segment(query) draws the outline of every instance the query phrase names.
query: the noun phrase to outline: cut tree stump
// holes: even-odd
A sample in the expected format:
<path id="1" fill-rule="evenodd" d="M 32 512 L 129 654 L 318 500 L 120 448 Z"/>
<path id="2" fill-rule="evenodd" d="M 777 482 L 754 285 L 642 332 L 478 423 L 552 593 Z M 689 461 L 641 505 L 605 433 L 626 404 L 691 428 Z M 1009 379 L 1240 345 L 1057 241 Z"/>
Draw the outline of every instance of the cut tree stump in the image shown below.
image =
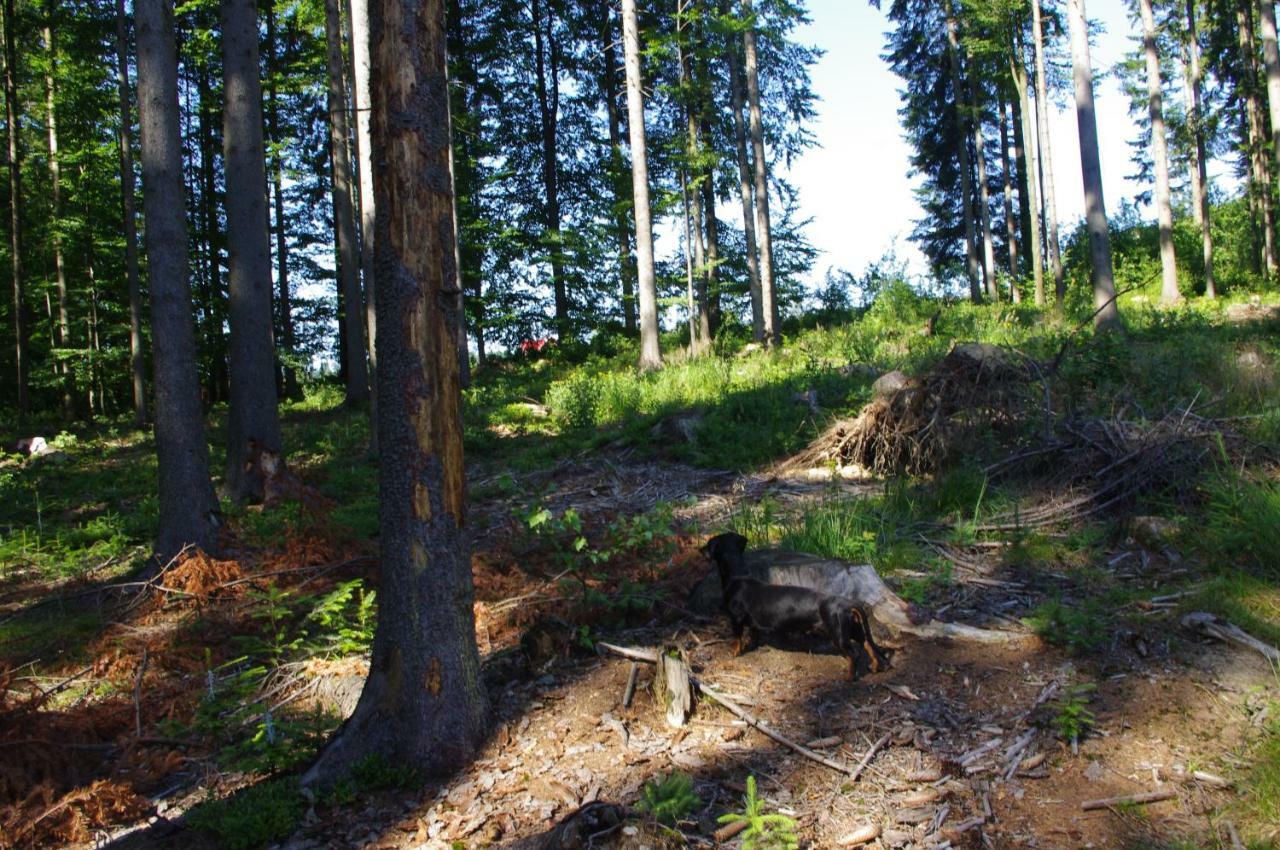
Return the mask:
<path id="1" fill-rule="evenodd" d="M 666 723 L 673 728 L 683 728 L 692 712 L 693 701 L 690 669 L 678 648 L 667 644 L 659 649 L 657 660 L 654 685 L 654 694 L 664 707 Z"/>

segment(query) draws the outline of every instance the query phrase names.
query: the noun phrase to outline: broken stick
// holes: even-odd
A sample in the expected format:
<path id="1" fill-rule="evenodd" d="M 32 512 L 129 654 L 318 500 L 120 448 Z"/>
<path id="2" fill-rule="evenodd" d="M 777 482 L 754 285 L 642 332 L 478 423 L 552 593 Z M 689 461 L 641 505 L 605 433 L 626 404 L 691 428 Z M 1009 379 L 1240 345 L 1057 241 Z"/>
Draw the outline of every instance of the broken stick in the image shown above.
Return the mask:
<path id="1" fill-rule="evenodd" d="M 1081 806 L 1082 810 L 1087 811 L 1110 808 L 1119 805 L 1143 805 L 1170 799 L 1178 796 L 1173 789 L 1164 789 L 1155 791 L 1114 797 L 1082 801 Z"/>
<path id="2" fill-rule="evenodd" d="M 814 761 L 842 773 L 856 777 L 856 773 L 847 765 L 824 756 L 786 737 L 739 706 L 726 696 L 719 693 L 690 674 L 689 681 L 691 685 L 713 701 L 721 705 L 746 723 L 777 742 Z M 601 641 L 596 641 L 597 647 L 631 660 L 654 664 L 658 663 L 658 654 L 652 651 L 614 645 Z"/>
<path id="3" fill-rule="evenodd" d="M 1233 643 L 1257 651 L 1274 665 L 1280 665 L 1280 650 L 1250 635 L 1232 623 L 1207 612 L 1190 612 L 1182 618 L 1181 623 L 1186 628 L 1196 630 L 1222 641 Z"/>

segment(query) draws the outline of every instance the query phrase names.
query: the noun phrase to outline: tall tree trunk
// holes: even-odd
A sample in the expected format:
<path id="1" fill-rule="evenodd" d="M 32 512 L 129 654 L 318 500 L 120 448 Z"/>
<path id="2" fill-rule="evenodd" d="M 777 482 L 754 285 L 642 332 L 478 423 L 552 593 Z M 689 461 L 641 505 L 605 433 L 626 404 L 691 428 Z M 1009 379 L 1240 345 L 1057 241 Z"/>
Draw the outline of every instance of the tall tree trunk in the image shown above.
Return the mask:
<path id="1" fill-rule="evenodd" d="M 1252 180 L 1258 209 L 1261 213 L 1265 271 L 1268 280 L 1274 280 L 1280 268 L 1275 235 L 1275 215 L 1272 189 L 1271 157 L 1267 153 L 1266 130 L 1260 99 L 1256 65 L 1257 52 L 1251 8 L 1242 3 L 1236 7 L 1237 28 L 1243 75 Z"/>
<path id="2" fill-rule="evenodd" d="M 761 299 L 764 341 L 769 346 L 778 346 L 782 343 L 779 309 L 773 263 L 772 239 L 768 192 L 768 167 L 763 134 L 757 61 L 755 22 L 751 0 L 742 0 L 743 15 L 748 24 L 743 35 L 747 100 L 755 176 L 756 230 L 759 258 L 758 265 L 761 283 Z"/>
<path id="3" fill-rule="evenodd" d="M 976 232 L 972 204 L 971 173 L 968 150 L 969 126 L 960 66 L 958 26 L 950 0 L 944 0 L 945 23 L 947 35 L 950 78 L 955 113 L 959 134 L 958 152 L 960 165 L 961 199 L 965 239 L 965 261 L 971 299 L 974 303 L 981 303 L 982 297 L 976 239 Z"/>
<path id="4" fill-rule="evenodd" d="M 1047 94 L 1047 80 L 1045 68 L 1041 8 L 1039 0 L 1032 0 L 1038 152 L 1044 200 L 1046 235 L 1050 263 L 1054 279 L 1055 301 L 1061 307 L 1065 298 L 1065 279 L 1061 253 L 1056 205 L 1056 198 L 1051 139 L 1049 128 L 1049 102 Z"/>
<path id="5" fill-rule="evenodd" d="M 716 203 L 714 165 L 705 176 L 702 185 L 707 268 L 706 272 L 707 310 L 709 320 L 708 341 L 717 332 L 721 322 L 721 303 L 719 285 L 719 227 L 716 212 Z M 704 125 L 704 138 L 710 138 L 709 129 Z"/>
<path id="6" fill-rule="evenodd" d="M 635 0 L 621 0 L 624 43 L 625 73 L 632 169 L 633 200 L 635 223 L 640 333 L 641 342 L 639 365 L 640 370 L 656 369 L 662 365 L 660 348 L 650 200 L 649 193 L 639 36 Z"/>
<path id="7" fill-rule="evenodd" d="M 364 316 L 369 374 L 376 374 L 377 360 L 377 323 L 375 257 L 376 253 L 376 207 L 372 159 L 371 115 L 370 20 L 370 0 L 350 0 L 349 8 L 354 110 L 360 217 L 360 251 L 364 300 Z M 370 384 L 370 452 L 377 455 L 377 383 L 375 379 Z M 484 363 L 483 330 L 477 329 L 480 363 Z"/>
<path id="8" fill-rule="evenodd" d="M 1267 87 L 1270 124 L 1272 136 L 1274 168 L 1280 169 L 1280 48 L 1277 44 L 1277 30 L 1274 0 L 1259 0 L 1262 45 Z"/>
<path id="9" fill-rule="evenodd" d="M 461 301 L 456 272 L 448 136 L 438 130 L 448 126 L 444 3 L 440 0 L 382 0 L 381 9 L 371 16 L 373 48 L 373 137 L 380 168 L 375 172 L 379 335 L 380 514 L 381 573 L 378 616 L 368 677 L 354 713 L 303 778 L 304 784 L 325 787 L 349 774 L 353 765 L 372 754 L 411 765 L 427 776 L 443 776 L 466 765 L 475 756 L 486 730 L 487 702 L 474 635 L 473 588 L 465 522 L 466 501 L 458 359 Z"/>
<path id="10" fill-rule="evenodd" d="M 190 288 L 188 281 L 187 244 L 177 90 L 177 65 L 171 0 L 135 0 L 143 194 L 153 348 L 155 400 L 155 434 L 159 471 L 159 518 L 155 565 L 159 567 L 189 544 L 214 552 L 217 544 L 218 509 L 209 475 L 208 449 L 200 400 Z"/>
<path id="11" fill-rule="evenodd" d="M 1036 137 L 1033 127 L 1032 106 L 1029 97 L 1026 70 L 1022 60 L 1022 51 L 1020 45 L 1011 53 L 1010 66 L 1020 108 L 1016 110 L 1021 116 L 1021 133 L 1025 146 L 1025 166 L 1023 174 L 1025 180 L 1027 217 L 1034 292 L 1037 304 L 1044 304 L 1044 275 L 1039 210 L 1038 178 L 1039 174 Z M 1014 301 L 1020 301 L 1020 294 Z"/>
<path id="12" fill-rule="evenodd" d="M 689 189 L 686 169 L 682 166 L 679 171 L 679 179 L 682 203 L 683 243 L 685 267 L 687 318 L 689 337 L 689 347 L 688 351 L 690 355 L 697 353 L 699 332 L 697 318 L 698 312 L 695 291 L 695 264 L 692 247 L 694 229 L 691 223 L 691 215 L 689 197 Z"/>
<path id="13" fill-rule="evenodd" d="M 60 167 L 55 99 L 55 77 L 57 66 L 57 57 L 51 20 L 55 8 L 50 4 L 43 34 L 47 56 L 45 76 L 46 112 L 46 131 L 53 225 L 51 232 L 51 246 L 53 250 L 58 311 L 57 332 L 54 339 L 55 347 L 64 349 L 71 348 L 67 282 L 61 235 L 62 221 Z M 63 416 L 69 420 L 75 416 L 75 370 L 69 361 L 63 360 L 57 365 L 62 377 L 62 402 Z"/>
<path id="14" fill-rule="evenodd" d="M 1194 139 L 1192 174 L 1192 189 L 1196 223 L 1201 230 L 1203 259 L 1205 279 L 1205 296 L 1211 299 L 1216 297 L 1216 285 L 1213 267 L 1213 245 L 1209 201 L 1209 187 L 1201 92 L 1200 48 L 1198 41 L 1195 0 L 1186 0 L 1187 27 L 1186 32 L 1186 48 L 1187 54 L 1185 94 L 1188 118 Z"/>
<path id="15" fill-rule="evenodd" d="M 225 313 L 221 275 L 221 245 L 220 224 L 217 210 L 215 132 L 215 102 L 208 63 L 204 62 L 200 70 L 199 82 L 201 211 L 204 227 L 205 252 L 207 260 L 205 288 L 205 316 L 204 329 L 205 354 L 209 367 L 209 381 L 208 392 L 210 402 L 229 399 L 229 376 L 226 343 L 223 332 Z"/>
<path id="16" fill-rule="evenodd" d="M 990 197 L 986 166 L 982 125 L 982 113 L 978 98 L 978 87 L 976 81 L 976 74 L 970 73 L 969 84 L 972 114 L 972 128 L 974 145 L 980 219 L 982 228 L 983 250 L 983 273 L 987 296 L 993 301 L 999 301 L 999 289 L 995 266 L 993 237 L 990 214 Z"/>
<path id="17" fill-rule="evenodd" d="M 614 211 L 621 292 L 621 304 L 625 331 L 628 337 L 636 333 L 635 270 L 631 249 L 631 237 L 626 210 L 629 201 L 625 162 L 621 140 L 621 119 L 618 101 L 617 58 L 609 7 L 606 7 L 602 20 L 603 65 L 602 78 L 602 91 L 605 103 L 610 143 L 610 161 L 615 198 Z"/>
<path id="18" fill-rule="evenodd" d="M 730 42 L 725 51 L 730 79 L 731 101 L 735 138 L 736 155 L 739 177 L 739 189 L 743 213 L 745 248 L 749 278 L 748 282 L 752 314 L 753 339 L 757 342 L 764 341 L 764 325 L 761 287 L 755 228 L 752 170 L 747 151 L 747 133 L 743 117 L 744 103 L 744 86 L 736 45 Z"/>
<path id="19" fill-rule="evenodd" d="M 1099 154 L 1087 26 L 1083 0 L 1068 0 L 1073 76 L 1086 212 L 1085 216 L 1090 248 L 1091 274 L 1096 312 L 1094 318 L 1095 330 L 1102 331 L 1121 329 L 1122 323 L 1116 300 L 1110 242 L 1106 214 Z"/>
<path id="20" fill-rule="evenodd" d="M 685 185 L 685 201 L 687 205 L 687 237 L 692 239 L 694 299 L 691 317 L 691 353 L 697 357 L 710 352 L 711 334 L 708 300 L 706 246 L 704 241 L 703 220 L 704 216 L 702 182 L 707 179 L 701 172 L 702 144 L 690 57 L 681 38 L 683 31 L 690 26 L 677 16 L 677 57 L 681 86 L 684 97 L 684 113 L 686 133 L 686 155 L 689 162 L 689 171 L 695 182 L 693 186 Z"/>
<path id="21" fill-rule="evenodd" d="M 1161 302 L 1168 305 L 1181 301 L 1178 285 L 1175 249 L 1173 241 L 1173 226 L 1168 154 L 1163 109 L 1163 94 L 1156 40 L 1156 27 L 1151 0 L 1139 0 L 1138 4 L 1143 25 L 1143 38 L 1148 90 L 1148 110 L 1151 132 L 1151 149 L 1155 174 L 1155 190 L 1162 274 Z"/>
<path id="22" fill-rule="evenodd" d="M 135 424 L 140 425 L 146 422 L 147 412 L 141 326 L 142 312 L 135 202 L 135 180 L 132 144 L 132 121 L 128 72 L 128 32 L 124 0 L 116 0 L 117 78 L 120 106 L 119 151 L 120 156 L 123 226 L 130 312 L 130 367 L 132 382 L 132 398 Z"/>
<path id="23" fill-rule="evenodd" d="M 279 109 L 276 77 L 279 72 L 276 34 L 274 0 L 264 2 L 267 35 L 268 129 L 272 146 L 271 167 L 271 186 L 274 210 L 277 276 L 278 306 L 281 336 L 280 347 L 287 359 L 293 355 L 295 342 L 291 310 L 291 295 L 289 277 L 289 258 L 287 226 L 284 211 L 283 182 L 283 152 L 284 142 L 279 129 Z M 295 367 L 287 361 L 282 368 L 282 390 L 285 398 L 295 400 L 302 398 Z"/>
<path id="24" fill-rule="evenodd" d="M 543 159 L 542 170 L 544 194 L 543 221 L 551 262 L 556 331 L 562 341 L 570 337 L 571 332 L 561 228 L 562 214 L 559 193 L 560 174 L 558 159 L 558 123 L 560 104 L 560 47 L 553 30 L 554 22 L 550 10 L 544 16 L 542 0 L 532 0 L 531 8 L 534 26 L 537 91 Z"/>
<path id="25" fill-rule="evenodd" d="M 1028 272 L 1030 261 L 1028 251 L 1033 242 L 1032 221 L 1029 186 L 1029 172 L 1025 146 L 1024 131 L 1026 125 L 1019 91 L 1016 86 L 1010 101 L 1010 119 L 1012 128 L 1014 151 L 1014 161 L 1018 194 L 1018 217 L 1022 262 L 1019 274 L 1020 278 Z M 1012 289 L 1012 300 L 1016 303 L 1020 302 L 1019 288 L 1015 285 Z"/>
<path id="26" fill-rule="evenodd" d="M 362 303 L 359 281 L 359 264 L 353 201 L 353 185 L 349 155 L 348 105 L 345 92 L 341 18 L 338 0 L 325 0 L 325 23 L 327 50 L 328 103 L 333 206 L 338 255 L 338 285 L 341 292 L 342 311 L 340 317 L 346 342 L 344 354 L 346 389 L 347 405 L 363 403 L 369 398 Z"/>
<path id="27" fill-rule="evenodd" d="M 264 479 L 260 455 L 269 452 L 284 459 L 274 379 L 275 354 L 273 341 L 272 284 L 261 95 L 257 6 L 256 0 L 222 0 L 222 46 L 224 81 L 224 152 L 229 269 L 230 385 L 227 432 L 227 465 L 222 489 L 232 500 L 257 502 L 263 498 Z"/>
<path id="28" fill-rule="evenodd" d="M 1009 137 L 1008 128 L 1009 114 L 1004 91 L 1002 86 L 999 104 L 1001 159 L 1003 183 L 1003 203 L 1009 264 L 1011 290 L 1016 291 L 1019 272 L 1018 239 L 1018 230 L 1014 215 L 1013 198 L 1013 188 L 1014 180 L 1009 153 Z"/>
<path id="29" fill-rule="evenodd" d="M 15 363 L 18 415 L 23 420 L 30 412 L 28 379 L 29 367 L 29 337 L 21 231 L 23 204 L 21 181 L 21 151 L 18 126 L 19 106 L 17 96 L 15 34 L 16 17 L 13 0 L 4 0 L 4 78 L 9 175 L 10 244 L 16 353 Z"/>

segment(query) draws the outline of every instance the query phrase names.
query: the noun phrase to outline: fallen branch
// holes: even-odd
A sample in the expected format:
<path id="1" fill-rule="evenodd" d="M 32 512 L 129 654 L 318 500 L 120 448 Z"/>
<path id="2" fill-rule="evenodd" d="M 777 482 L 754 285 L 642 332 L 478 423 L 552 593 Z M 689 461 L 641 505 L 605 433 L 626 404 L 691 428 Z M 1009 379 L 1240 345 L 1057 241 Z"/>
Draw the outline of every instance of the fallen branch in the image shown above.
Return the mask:
<path id="1" fill-rule="evenodd" d="M 1081 805 L 1082 810 L 1087 811 L 1111 808 L 1118 805 L 1144 805 L 1174 798 L 1178 795 L 1174 789 L 1164 789 L 1160 790 L 1129 795 L 1083 801 Z"/>
<path id="2" fill-rule="evenodd" d="M 691 685 L 713 701 L 719 704 L 748 724 L 775 741 L 816 762 L 839 772 L 851 775 L 856 778 L 856 773 L 848 765 L 828 758 L 786 737 L 739 706 L 725 695 L 719 693 L 690 674 L 689 679 Z M 597 640 L 596 647 L 628 659 L 656 665 L 658 661 L 658 653 L 651 651 L 619 646 Z"/>
<path id="3" fill-rule="evenodd" d="M 886 731 L 877 741 L 872 744 L 858 764 L 851 773 L 851 781 L 856 781 L 877 753 L 891 739 L 891 734 Z"/>
<path id="4" fill-rule="evenodd" d="M 1181 621 L 1183 627 L 1202 632 L 1211 637 L 1257 651 L 1274 665 L 1280 665 L 1280 650 L 1254 637 L 1228 621 L 1207 612 L 1193 612 L 1184 616 Z"/>

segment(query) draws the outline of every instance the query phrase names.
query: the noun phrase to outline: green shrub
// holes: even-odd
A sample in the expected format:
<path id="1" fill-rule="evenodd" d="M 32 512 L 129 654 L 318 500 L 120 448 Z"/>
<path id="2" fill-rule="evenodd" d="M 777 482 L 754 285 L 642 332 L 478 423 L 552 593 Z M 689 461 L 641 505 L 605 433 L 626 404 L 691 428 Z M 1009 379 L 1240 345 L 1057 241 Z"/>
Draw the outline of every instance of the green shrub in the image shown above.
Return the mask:
<path id="1" fill-rule="evenodd" d="M 641 798 L 638 802 L 636 808 L 650 815 L 659 822 L 671 826 L 688 817 L 701 802 L 694 790 L 692 779 L 685 773 L 676 771 L 656 781 L 646 782 L 641 790 Z"/>
<path id="2" fill-rule="evenodd" d="M 299 790 L 296 777 L 285 777 L 262 782 L 244 789 L 225 799 L 205 803 L 191 810 L 186 819 L 194 828 L 212 835 L 223 850 L 255 850 L 280 841 L 292 834 L 306 811 L 306 802 Z"/>

